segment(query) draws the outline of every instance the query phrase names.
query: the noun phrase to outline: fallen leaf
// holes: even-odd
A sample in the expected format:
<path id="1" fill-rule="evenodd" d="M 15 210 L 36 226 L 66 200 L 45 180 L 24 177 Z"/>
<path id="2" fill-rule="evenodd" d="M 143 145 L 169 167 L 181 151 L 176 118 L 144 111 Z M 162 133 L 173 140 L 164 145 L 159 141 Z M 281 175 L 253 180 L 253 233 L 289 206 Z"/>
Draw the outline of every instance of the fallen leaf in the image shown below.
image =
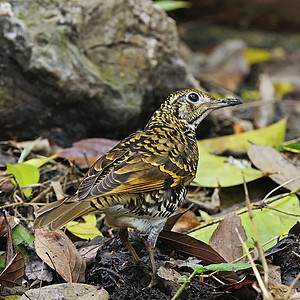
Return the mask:
<path id="1" fill-rule="evenodd" d="M 231 262 L 243 255 L 243 248 L 241 243 L 236 232 L 236 228 L 244 241 L 248 240 L 244 229 L 241 223 L 241 220 L 239 216 L 237 216 L 235 212 L 231 212 L 226 215 L 224 219 L 221 221 L 216 229 L 213 233 L 209 241 L 210 246 L 220 254 L 226 261 Z"/>
<path id="2" fill-rule="evenodd" d="M 175 224 L 172 229 L 172 231 L 178 232 L 182 232 L 182 231 L 191 229 L 199 225 L 200 223 L 197 217 L 194 212 L 189 210 L 190 211 L 186 211 L 178 220 Z M 180 210 L 185 211 L 185 210 L 180 208 Z"/>
<path id="3" fill-rule="evenodd" d="M 41 259 L 36 256 L 33 256 L 26 260 L 25 273 L 27 279 L 32 280 L 37 280 L 41 281 L 50 282 L 53 280 L 53 276 L 52 272 L 48 266 Z"/>
<path id="4" fill-rule="evenodd" d="M 4 216 L 0 216 L 0 236 L 6 236 L 7 234 L 7 225 Z M 12 229 L 19 224 L 19 219 L 15 217 L 7 215 L 6 214 L 6 219 L 11 229 Z"/>
<path id="5" fill-rule="evenodd" d="M 13 259 L 14 255 L 14 246 L 13 241 L 12 230 L 6 216 L 6 212 L 5 211 L 3 216 L 5 225 L 6 225 L 7 235 L 5 250 L 5 267 L 6 267 L 10 264 Z"/>
<path id="6" fill-rule="evenodd" d="M 89 165 L 91 165 L 100 157 L 113 147 L 117 145 L 120 141 L 102 138 L 90 138 L 88 139 L 81 140 L 73 144 L 71 148 L 64 149 L 57 154 L 59 157 L 63 157 L 70 160 L 74 160 L 79 167 L 84 168 L 89 167 L 86 160 L 88 160 Z"/>
<path id="7" fill-rule="evenodd" d="M 103 287 L 99 289 L 97 286 L 90 285 L 77 283 L 64 283 L 62 284 L 56 284 L 39 288 L 29 290 L 24 293 L 20 299 L 21 300 L 35 299 L 42 300 L 57 299 L 80 300 L 109 300 L 109 294 Z"/>
<path id="8" fill-rule="evenodd" d="M 169 268 L 168 268 L 161 266 L 157 271 L 158 276 L 166 280 L 171 280 L 169 281 L 177 282 L 177 280 L 181 277 L 180 272 L 179 274 L 176 270 Z"/>
<path id="9" fill-rule="evenodd" d="M 270 52 L 263 49 L 257 48 L 248 48 L 246 49 L 245 50 L 245 58 L 249 65 L 251 65 L 259 63 L 270 60 L 272 56 Z"/>
<path id="10" fill-rule="evenodd" d="M 284 155 L 280 153 L 272 147 L 260 145 L 251 145 L 248 149 L 247 153 L 250 159 L 254 165 L 265 173 L 277 173 L 269 175 L 271 179 L 280 185 L 286 183 L 284 187 L 290 190 L 293 190 L 300 187 L 300 169 L 296 166 Z"/>
<path id="11" fill-rule="evenodd" d="M 86 266 L 85 262 L 80 255 L 78 251 L 70 240 L 65 233 L 60 230 L 52 231 L 47 228 L 41 228 L 35 230 L 35 247 L 37 255 L 46 263 L 59 274 L 68 282 L 84 282 L 85 280 L 84 275 Z"/>
<path id="12" fill-rule="evenodd" d="M 201 259 L 201 262 L 205 265 L 223 262 L 226 262 L 224 258 L 220 255 L 209 245 L 190 236 L 171 231 L 162 230 L 158 238 L 163 241 L 167 246 L 181 253 Z"/>
<path id="13" fill-rule="evenodd" d="M 286 123 L 288 119 L 284 118 L 276 123 L 275 123 L 264 128 L 259 129 L 246 132 L 239 134 L 230 135 L 202 140 L 198 141 L 198 145 L 206 146 L 209 150 L 214 151 L 223 151 L 229 149 L 233 151 L 241 151 L 246 152 L 250 145 L 249 140 L 253 143 L 258 144 L 272 146 L 276 146 L 281 144 L 284 138 L 285 133 L 286 129 Z M 200 155 L 201 158 L 201 152 Z"/>
<path id="14" fill-rule="evenodd" d="M 53 188 L 55 195 L 58 200 L 64 199 L 66 196 L 66 195 L 63 191 L 61 184 L 59 181 L 51 181 L 51 185 Z"/>
<path id="15" fill-rule="evenodd" d="M 27 163 L 20 163 L 13 165 L 12 165 L 8 163 L 6 164 L 7 168 L 7 173 L 9 174 L 13 174 L 17 181 L 20 187 L 24 187 L 30 185 L 35 184 L 39 182 L 40 174 L 38 168 L 34 166 Z M 31 194 L 32 188 L 27 188 L 22 190 L 24 195 L 28 198 Z M 17 185 L 14 179 L 12 179 L 12 184 Z"/>
<path id="16" fill-rule="evenodd" d="M 264 174 L 260 171 L 251 167 L 249 162 L 246 160 L 239 160 L 232 157 L 218 156 L 210 153 L 208 149 L 200 143 L 198 144 L 200 155 L 196 177 L 193 181 L 193 185 L 198 185 L 206 187 L 226 187 L 238 185 L 243 183 L 244 181 L 249 182 L 257 179 L 263 177 Z"/>
<path id="17" fill-rule="evenodd" d="M 190 257 L 190 256 L 195 257 L 201 260 L 201 264 L 206 265 L 222 263 L 226 263 L 226 260 L 219 254 L 209 245 L 190 236 L 171 231 L 162 230 L 159 235 L 159 239 L 164 242 L 167 247 L 186 255 Z M 224 273 L 222 272 L 218 274 L 224 281 L 232 282 L 236 282 L 238 278 L 234 272 L 228 272 Z"/>
<path id="18" fill-rule="evenodd" d="M 93 261 L 97 254 L 98 250 L 102 245 L 103 244 L 98 244 L 94 245 L 84 246 L 79 249 L 78 250 L 83 259 L 85 260 L 86 264 L 87 265 L 91 263 Z"/>
<path id="19" fill-rule="evenodd" d="M 35 246 L 34 245 L 34 238 L 28 231 L 23 225 L 19 224 L 17 226 L 13 228 L 12 233 L 14 241 L 15 244 L 18 245 L 22 243 L 28 244 L 31 247 Z"/>
<path id="20" fill-rule="evenodd" d="M 300 154 L 300 142 L 298 141 L 299 142 L 294 142 L 286 144 L 283 145 L 276 148 L 279 151 L 288 151 L 294 153 Z"/>
<path id="21" fill-rule="evenodd" d="M 299 198 L 295 195 L 286 197 L 281 197 L 279 195 L 275 197 L 266 199 L 264 202 L 274 201 L 269 206 L 281 211 L 276 211 L 270 208 L 264 208 L 263 203 L 261 206 L 256 203 L 251 204 L 258 206 L 257 209 L 253 210 L 254 223 L 255 223 L 260 241 L 263 244 L 270 240 L 276 236 L 286 234 L 290 229 L 298 220 L 297 214 L 300 214 Z M 200 225 L 202 226 L 188 234 L 204 242 L 208 242 L 214 231 L 220 218 L 218 219 L 213 219 Z M 247 208 L 243 208 L 235 212 L 241 217 L 242 224 L 246 232 L 249 241 L 254 239 L 253 228 L 247 212 Z M 275 240 L 262 247 L 266 250 L 273 246 L 276 242 Z M 289 214 L 289 213 L 296 214 L 293 216 Z M 283 213 L 287 211 L 287 214 Z"/>
<path id="22" fill-rule="evenodd" d="M 163 228 L 165 230 L 172 230 L 173 227 L 180 218 L 182 216 L 188 211 L 190 210 L 193 205 L 192 203 L 187 209 L 185 209 L 177 208 L 173 214 L 168 218 L 166 223 L 165 224 Z"/>
<path id="23" fill-rule="evenodd" d="M 25 161 L 24 164 L 29 164 L 37 168 L 39 168 L 43 165 L 49 162 L 56 157 L 54 154 L 53 156 L 46 158 L 36 158 L 30 159 Z"/>
<path id="24" fill-rule="evenodd" d="M 67 223 L 66 228 L 74 235 L 83 239 L 87 240 L 92 239 L 98 236 L 103 236 L 102 234 L 96 226 L 96 218 L 95 214 L 90 214 L 83 216 L 83 222 L 71 221 Z"/>
<path id="25" fill-rule="evenodd" d="M 16 285 L 20 285 L 22 284 L 22 280 L 24 275 L 25 263 L 23 255 L 21 252 L 18 252 L 7 265 L 0 275 L 0 284 L 5 287 L 13 287 Z"/>
<path id="26" fill-rule="evenodd" d="M 294 91 L 295 90 L 294 85 L 288 82 L 276 82 L 275 81 L 274 86 L 276 93 L 280 99 L 285 95 Z"/>

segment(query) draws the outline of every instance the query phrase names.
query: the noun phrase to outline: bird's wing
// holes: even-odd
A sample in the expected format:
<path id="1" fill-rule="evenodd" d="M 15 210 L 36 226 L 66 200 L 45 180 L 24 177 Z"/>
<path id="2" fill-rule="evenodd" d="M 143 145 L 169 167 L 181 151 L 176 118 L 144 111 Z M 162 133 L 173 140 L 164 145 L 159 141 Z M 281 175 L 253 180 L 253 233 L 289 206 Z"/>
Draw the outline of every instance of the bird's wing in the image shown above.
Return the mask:
<path id="1" fill-rule="evenodd" d="M 101 158 L 94 164 L 83 181 L 78 192 L 78 200 L 85 200 L 102 196 L 107 196 L 125 193 L 140 193 L 169 188 L 175 188 L 183 185 L 187 185 L 191 182 L 195 175 L 195 167 L 186 167 L 186 163 L 185 159 L 189 160 L 189 155 L 188 146 L 178 143 L 173 144 L 169 139 L 163 138 L 153 135 L 145 136 L 139 133 L 130 137 L 126 140 L 122 142 Z"/>

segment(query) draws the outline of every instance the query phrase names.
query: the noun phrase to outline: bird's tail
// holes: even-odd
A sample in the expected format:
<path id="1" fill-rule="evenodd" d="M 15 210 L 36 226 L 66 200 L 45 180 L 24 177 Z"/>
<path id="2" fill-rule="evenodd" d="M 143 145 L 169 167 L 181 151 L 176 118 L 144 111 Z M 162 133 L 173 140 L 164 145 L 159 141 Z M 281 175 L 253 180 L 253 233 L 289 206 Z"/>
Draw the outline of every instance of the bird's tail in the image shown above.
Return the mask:
<path id="1" fill-rule="evenodd" d="M 76 197 L 60 200 L 53 202 L 42 207 L 36 212 L 36 218 L 34 224 L 34 229 L 39 228 L 49 226 L 49 228 L 54 230 L 57 229 L 76 218 L 80 217 L 87 213 L 96 210 L 90 205 L 90 201 L 75 201 Z"/>

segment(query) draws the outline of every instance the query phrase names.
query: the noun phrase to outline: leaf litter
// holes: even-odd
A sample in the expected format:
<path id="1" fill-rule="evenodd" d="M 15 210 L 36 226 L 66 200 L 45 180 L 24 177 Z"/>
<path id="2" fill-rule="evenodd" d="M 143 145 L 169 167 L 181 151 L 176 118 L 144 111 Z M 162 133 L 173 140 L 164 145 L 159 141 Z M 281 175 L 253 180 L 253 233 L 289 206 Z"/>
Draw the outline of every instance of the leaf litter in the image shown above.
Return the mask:
<path id="1" fill-rule="evenodd" d="M 83 282 L 85 281 L 85 270 L 86 266 L 85 262 L 74 245 L 64 232 L 60 230 L 53 231 L 46 228 L 35 229 L 35 247 L 37 254 L 44 262 L 58 273 L 66 281 L 70 283 Z"/>
<path id="2" fill-rule="evenodd" d="M 25 279 L 37 282 L 41 280 L 56 283 L 58 278 L 49 276 L 57 272 L 65 280 L 71 282 L 79 281 L 102 286 L 108 291 L 110 296 L 120 299 L 165 299 L 176 294 L 181 285 L 178 280 L 178 276 L 190 276 L 192 270 L 188 264 L 180 264 L 179 261 L 189 261 L 191 257 L 198 257 L 197 264 L 203 265 L 224 263 L 233 259 L 239 259 L 241 254 L 241 243 L 232 237 L 233 228 L 238 227 L 241 233 L 243 226 L 236 221 L 232 224 L 235 214 L 228 217 L 214 234 L 211 240 L 217 250 L 189 236 L 169 231 L 163 231 L 159 240 L 155 255 L 157 259 L 159 273 L 161 277 L 159 286 L 150 290 L 145 287 L 150 279 L 150 267 L 143 239 L 136 233 L 130 234 L 131 241 L 144 262 L 144 267 L 136 266 L 133 262 L 131 256 L 116 237 L 114 231 L 107 230 L 100 218 L 87 223 L 97 231 L 92 235 L 85 238 L 94 238 L 98 233 L 96 226 L 101 228 L 106 235 L 114 238 L 95 243 L 95 241 L 77 244 L 79 251 L 63 232 L 59 231 L 54 234 L 49 232 L 37 233 L 35 239 L 36 251 L 52 270 L 44 266 L 40 259 L 27 259 L 26 266 Z M 73 167 L 64 167 L 60 161 L 56 166 L 45 165 L 41 167 L 41 185 L 32 188 L 32 193 L 25 203 L 16 192 L 13 198 L 18 209 L 14 212 L 30 212 L 23 208 L 39 202 L 45 195 L 49 201 L 60 198 L 76 189 L 82 175 L 80 171 Z M 232 287 L 247 286 L 247 290 L 256 281 L 255 277 L 249 280 L 243 275 L 231 272 L 221 272 L 203 275 L 199 274 L 192 278 L 180 297 L 187 298 L 196 298 L 200 295 L 207 293 L 214 299 L 214 292 L 219 291 L 219 296 L 229 291 Z M 189 211 L 186 216 L 182 216 L 177 226 L 177 231 L 185 231 L 194 226 L 199 226 L 201 219 L 197 213 L 197 206 L 192 209 L 196 214 Z M 17 235 L 14 238 L 23 249 L 31 245 L 32 241 L 29 233 Z M 47 299 L 46 289 L 42 288 L 29 290 Z M 94 158 L 87 163 L 85 155 L 81 156 L 82 166 L 87 167 Z M 59 174 L 53 180 L 53 175 L 46 177 L 53 171 L 60 170 Z M 280 132 L 285 123 L 281 120 L 276 126 Z M 81 220 L 74 222 L 73 226 L 84 224 Z M 218 192 L 218 210 L 222 200 Z M 246 141 L 246 135 L 243 142 L 248 148 L 250 144 Z M 218 249 L 216 245 L 218 240 L 223 241 Z M 248 299 L 239 297 L 234 291 L 232 296 L 241 299 Z M 82 143 L 78 152 L 85 151 Z M 280 209 L 289 211 L 290 207 L 280 207 Z M 226 247 L 228 243 L 235 251 L 230 252 L 230 247 Z M 269 131 L 276 130 L 271 124 Z M 41 274 L 48 272 L 49 278 Z M 230 145 L 224 139 L 223 145 Z M 221 188 L 217 183 L 215 191 Z M 256 135 L 264 135 L 259 130 Z M 84 273 L 84 265 L 89 265 Z M 245 293 L 254 296 L 249 290 Z M 30 153 L 29 159 L 35 158 Z M 270 143 L 274 143 L 274 139 L 270 139 Z M 73 285 L 75 292 L 78 287 Z M 91 142 L 97 144 L 99 140 Z M 170 261 L 174 262 L 170 268 Z M 40 272 L 40 276 L 33 275 Z M 291 225 L 292 220 L 285 228 Z M 268 204 L 268 199 L 263 202 Z M 278 138 L 276 144 L 280 143 Z M 14 190 L 17 191 L 18 184 Z M 222 285 L 218 280 L 223 281 Z M 55 290 L 56 285 L 52 284 Z M 211 287 L 207 288 L 208 283 Z M 204 283 L 200 282 L 200 278 Z"/>

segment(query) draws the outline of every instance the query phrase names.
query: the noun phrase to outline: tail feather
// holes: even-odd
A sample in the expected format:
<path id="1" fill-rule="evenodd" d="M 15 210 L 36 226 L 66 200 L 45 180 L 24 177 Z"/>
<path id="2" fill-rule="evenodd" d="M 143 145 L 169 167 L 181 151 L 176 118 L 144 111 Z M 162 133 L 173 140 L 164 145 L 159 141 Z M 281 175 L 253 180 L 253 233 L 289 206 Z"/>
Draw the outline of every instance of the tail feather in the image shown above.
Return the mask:
<path id="1" fill-rule="evenodd" d="M 71 199 L 59 200 L 51 203 L 39 209 L 36 214 L 36 218 L 34 224 L 34 229 L 39 228 L 49 226 L 49 228 L 54 230 L 57 229 L 76 218 L 80 217 L 87 213 L 96 210 L 90 205 L 90 201 L 75 201 L 75 198 L 69 198 Z"/>

